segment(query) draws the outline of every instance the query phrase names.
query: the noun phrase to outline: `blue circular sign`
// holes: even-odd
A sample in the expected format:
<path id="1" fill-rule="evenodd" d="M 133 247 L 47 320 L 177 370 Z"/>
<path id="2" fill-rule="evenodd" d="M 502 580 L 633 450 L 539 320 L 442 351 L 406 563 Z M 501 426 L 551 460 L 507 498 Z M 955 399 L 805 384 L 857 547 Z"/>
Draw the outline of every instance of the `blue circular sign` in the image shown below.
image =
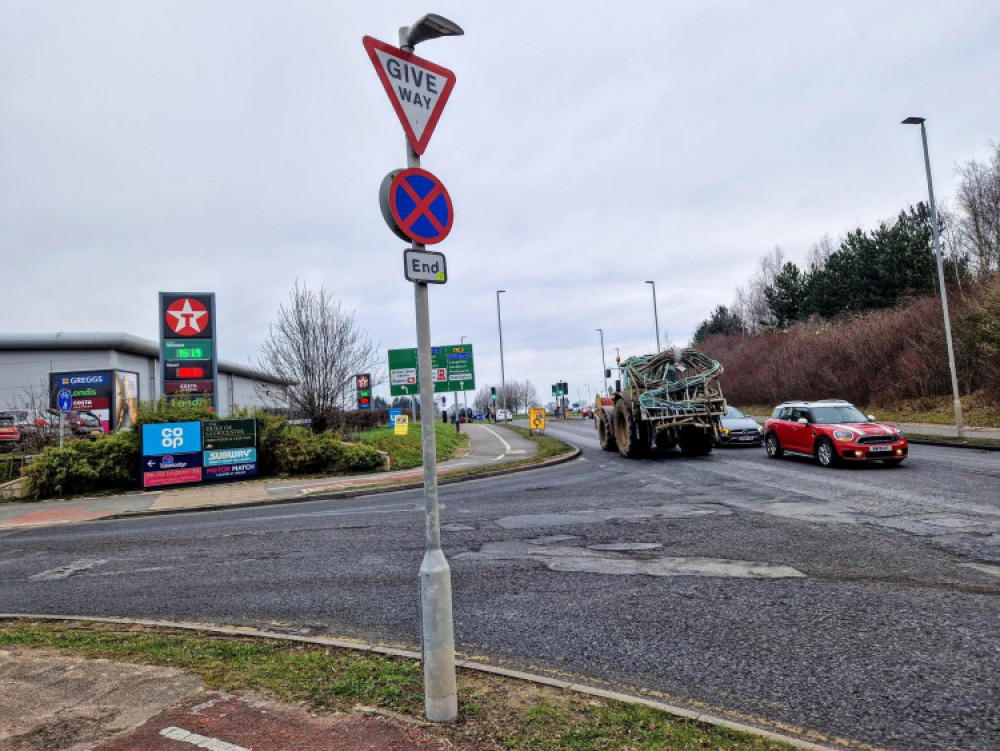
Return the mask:
<path id="1" fill-rule="evenodd" d="M 396 226 L 407 238 L 419 244 L 427 245 L 439 243 L 449 235 L 453 222 L 453 208 L 450 197 L 442 182 L 430 172 L 417 168 L 408 168 L 398 172 L 392 180 L 388 188 L 388 203 L 392 218 Z"/>
<path id="2" fill-rule="evenodd" d="M 72 395 L 69 389 L 59 389 L 57 396 L 57 401 L 58 407 L 61 412 L 69 412 L 72 408 Z"/>

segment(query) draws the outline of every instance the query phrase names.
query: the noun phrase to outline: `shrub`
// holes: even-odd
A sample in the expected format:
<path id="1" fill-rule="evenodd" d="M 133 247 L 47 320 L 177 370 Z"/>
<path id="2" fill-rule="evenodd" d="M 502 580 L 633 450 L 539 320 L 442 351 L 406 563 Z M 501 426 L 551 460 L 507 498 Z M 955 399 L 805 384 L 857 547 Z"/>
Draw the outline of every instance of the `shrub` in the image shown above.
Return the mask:
<path id="1" fill-rule="evenodd" d="M 139 455 L 135 434 L 131 431 L 99 437 L 95 440 L 78 440 L 70 442 L 63 449 L 48 447 L 28 465 L 24 472 L 28 493 L 36 498 L 91 492 L 133 485 L 137 484 Z"/>

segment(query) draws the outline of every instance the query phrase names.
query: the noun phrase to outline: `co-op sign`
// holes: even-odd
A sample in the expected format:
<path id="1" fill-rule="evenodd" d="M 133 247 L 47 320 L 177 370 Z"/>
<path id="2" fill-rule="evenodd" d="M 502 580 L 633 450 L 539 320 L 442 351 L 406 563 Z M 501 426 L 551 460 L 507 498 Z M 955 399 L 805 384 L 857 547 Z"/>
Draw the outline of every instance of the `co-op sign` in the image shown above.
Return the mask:
<path id="1" fill-rule="evenodd" d="M 236 419 L 199 422 L 148 424 L 142 426 L 141 463 L 142 486 L 146 488 L 198 483 L 208 481 L 254 476 L 258 474 L 257 455 L 257 422 L 253 419 Z"/>

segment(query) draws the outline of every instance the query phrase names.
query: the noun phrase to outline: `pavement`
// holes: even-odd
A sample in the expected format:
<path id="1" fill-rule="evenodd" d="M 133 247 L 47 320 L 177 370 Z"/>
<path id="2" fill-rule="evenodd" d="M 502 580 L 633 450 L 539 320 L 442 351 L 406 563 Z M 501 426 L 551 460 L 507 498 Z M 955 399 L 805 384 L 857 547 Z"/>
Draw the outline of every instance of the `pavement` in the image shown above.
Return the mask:
<path id="1" fill-rule="evenodd" d="M 121 494 L 35 502 L 10 502 L 0 504 L 0 531 L 42 527 L 129 516 L 234 508 L 312 500 L 338 495 L 354 496 L 368 492 L 385 491 L 387 484 L 397 488 L 422 487 L 423 467 L 413 469 L 349 476 L 323 477 L 308 479 L 274 478 L 150 491 L 137 490 Z M 509 465 L 532 457 L 536 451 L 536 444 L 500 424 L 471 423 L 460 426 L 470 439 L 469 451 L 464 456 L 437 463 L 439 480 L 442 484 L 460 479 L 461 473 L 469 469 L 509 471 Z"/>

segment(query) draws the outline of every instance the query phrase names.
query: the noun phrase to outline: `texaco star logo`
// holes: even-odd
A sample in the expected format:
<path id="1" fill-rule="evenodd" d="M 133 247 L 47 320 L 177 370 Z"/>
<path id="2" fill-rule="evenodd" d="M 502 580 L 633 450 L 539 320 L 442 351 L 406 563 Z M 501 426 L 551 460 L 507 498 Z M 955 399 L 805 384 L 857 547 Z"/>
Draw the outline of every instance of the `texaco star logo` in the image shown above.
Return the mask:
<path id="1" fill-rule="evenodd" d="M 172 331 L 181 336 L 191 336 L 201 333 L 208 324 L 208 312 L 205 306 L 197 300 L 190 298 L 181 298 L 171 303 L 166 310 L 166 321 L 168 326 Z"/>

